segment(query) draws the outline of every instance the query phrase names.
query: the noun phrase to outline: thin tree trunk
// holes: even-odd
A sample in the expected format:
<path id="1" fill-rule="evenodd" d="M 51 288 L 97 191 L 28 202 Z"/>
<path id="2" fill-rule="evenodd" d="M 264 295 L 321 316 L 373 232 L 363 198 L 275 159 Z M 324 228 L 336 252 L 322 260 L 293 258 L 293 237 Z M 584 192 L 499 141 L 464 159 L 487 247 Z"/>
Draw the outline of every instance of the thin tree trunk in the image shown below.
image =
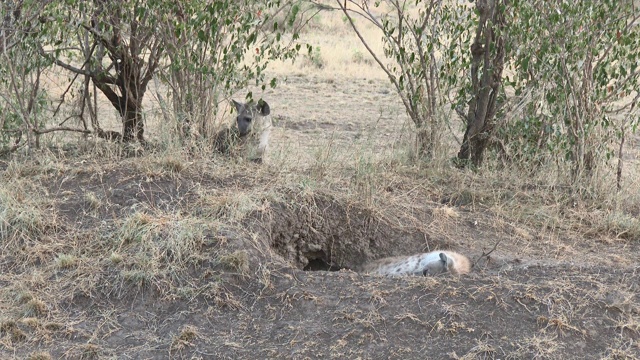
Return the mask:
<path id="1" fill-rule="evenodd" d="M 144 125 L 141 116 L 140 112 L 136 111 L 135 109 L 127 108 L 124 118 L 123 123 L 123 142 L 130 142 L 134 140 L 138 140 L 141 144 L 145 145 L 144 132 Z"/>
<path id="2" fill-rule="evenodd" d="M 497 111 L 497 98 L 501 82 L 505 53 L 502 31 L 505 25 L 503 10 L 507 0 L 477 0 L 476 5 L 480 18 L 474 42 L 471 47 L 472 57 L 471 77 L 472 79 L 473 97 L 470 102 L 467 117 L 467 125 L 462 144 L 457 157 L 462 161 L 463 167 L 470 160 L 475 167 L 482 165 L 484 152 L 487 146 L 494 127 L 494 118 Z"/>

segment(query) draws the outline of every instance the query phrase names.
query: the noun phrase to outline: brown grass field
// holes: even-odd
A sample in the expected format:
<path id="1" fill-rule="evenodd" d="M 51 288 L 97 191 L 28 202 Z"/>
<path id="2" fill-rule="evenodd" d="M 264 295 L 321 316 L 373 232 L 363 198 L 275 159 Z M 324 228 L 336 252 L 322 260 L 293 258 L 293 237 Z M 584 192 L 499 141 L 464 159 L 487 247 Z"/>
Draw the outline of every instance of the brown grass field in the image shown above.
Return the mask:
<path id="1" fill-rule="evenodd" d="M 446 159 L 455 156 L 462 126 L 453 114 L 450 153 L 429 166 L 411 161 L 411 127 L 397 94 L 338 13 L 324 13 L 313 20 L 302 40 L 320 48 L 320 59 L 299 58 L 294 64 L 273 64 L 269 71 L 280 80 L 277 89 L 253 92 L 269 102 L 275 127 L 269 162 L 259 165 L 202 151 L 188 154 L 167 142 L 152 88 L 146 103 L 147 135 L 154 148 L 138 156 L 130 156 L 116 144 L 59 134 L 46 138 L 51 145 L 29 157 L 17 154 L 0 162 L 0 359 L 589 359 L 640 359 L 640 142 L 637 137 L 627 142 L 623 191 L 615 193 L 615 177 L 604 173 L 596 191 L 578 196 L 560 181 L 550 166 L 534 173 L 501 168 L 491 162 L 477 172 L 456 170 Z M 447 248 L 468 255 L 474 264 L 471 274 L 461 277 L 375 277 L 351 271 L 367 261 L 387 256 L 408 255 Z M 105 101 L 99 114 L 119 130 L 113 111 Z M 375 43 L 381 37 L 363 23 L 365 36 Z M 54 85 L 58 80 L 53 73 L 46 79 Z"/>

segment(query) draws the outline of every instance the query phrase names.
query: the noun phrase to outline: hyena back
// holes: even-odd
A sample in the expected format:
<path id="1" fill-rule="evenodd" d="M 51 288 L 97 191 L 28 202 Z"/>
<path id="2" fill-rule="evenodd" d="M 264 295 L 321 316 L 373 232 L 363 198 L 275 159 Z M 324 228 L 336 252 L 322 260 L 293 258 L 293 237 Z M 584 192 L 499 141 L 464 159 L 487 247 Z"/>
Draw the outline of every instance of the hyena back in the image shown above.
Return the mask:
<path id="1" fill-rule="evenodd" d="M 248 159 L 257 162 L 262 162 L 268 148 L 269 139 L 272 125 L 270 116 L 270 108 L 267 102 L 263 100 L 256 102 L 242 103 L 232 100 L 234 106 L 237 112 L 236 122 L 234 126 L 228 127 L 220 131 L 215 135 L 214 144 L 217 151 L 227 154 L 232 153 L 239 153 Z"/>
<path id="2" fill-rule="evenodd" d="M 450 273 L 456 275 L 467 274 L 470 270 L 470 263 L 467 257 L 459 253 L 448 251 L 436 251 L 432 252 L 409 256 L 402 256 L 386 258 L 374 261 L 363 266 L 362 272 L 387 276 L 411 275 L 428 276 L 432 276 L 446 273 Z"/>

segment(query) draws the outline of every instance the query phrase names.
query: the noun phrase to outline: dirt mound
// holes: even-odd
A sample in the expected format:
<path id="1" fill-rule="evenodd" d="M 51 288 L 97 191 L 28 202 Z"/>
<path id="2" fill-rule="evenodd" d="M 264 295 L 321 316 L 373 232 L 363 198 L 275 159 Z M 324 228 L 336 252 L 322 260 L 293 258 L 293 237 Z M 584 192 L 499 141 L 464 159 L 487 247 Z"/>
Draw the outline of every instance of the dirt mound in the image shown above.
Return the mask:
<path id="1" fill-rule="evenodd" d="M 296 196 L 289 194 L 285 201 L 272 204 L 268 211 L 251 214 L 249 224 L 257 229 L 258 235 L 265 236 L 270 247 L 286 261 L 298 269 L 321 270 L 358 269 L 363 263 L 371 260 L 396 254 L 410 254 L 430 248 L 447 248 L 448 244 L 431 238 L 429 234 L 409 225 L 410 221 L 392 221 L 381 214 L 356 204 L 346 204 L 327 195 L 316 194 L 309 197 Z"/>
<path id="2" fill-rule="evenodd" d="M 402 358 L 406 359 L 445 358 L 547 358 L 551 359 L 638 358 L 640 333 L 639 276 L 638 267 L 560 262 L 550 258 L 538 263 L 507 254 L 480 261 L 469 276 L 380 278 L 351 271 L 370 259 L 447 248 L 478 255 L 481 239 L 506 238 L 500 248 L 516 248 L 507 235 L 482 225 L 492 220 L 449 208 L 436 210 L 422 205 L 413 207 L 410 214 L 371 207 L 322 192 L 307 194 L 283 188 L 247 195 L 263 180 L 246 176 L 241 179 L 199 171 L 148 175 L 127 166 L 100 175 L 60 172 L 42 181 L 49 187 L 39 188 L 51 201 L 30 202 L 28 195 L 19 203 L 5 203 L 17 217 L 29 213 L 41 220 L 19 230 L 20 221 L 7 221 L 0 257 L 0 358 L 215 358 L 240 359 L 271 358 Z M 446 240 L 455 236 L 466 239 L 464 247 Z"/>

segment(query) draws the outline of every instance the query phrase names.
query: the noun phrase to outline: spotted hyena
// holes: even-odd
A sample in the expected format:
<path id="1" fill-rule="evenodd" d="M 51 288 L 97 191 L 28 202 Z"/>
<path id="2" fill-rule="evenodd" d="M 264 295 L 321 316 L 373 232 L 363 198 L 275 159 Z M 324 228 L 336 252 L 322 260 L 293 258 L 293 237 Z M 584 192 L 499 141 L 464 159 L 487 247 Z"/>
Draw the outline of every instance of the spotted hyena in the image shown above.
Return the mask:
<path id="1" fill-rule="evenodd" d="M 434 251 L 432 252 L 409 256 L 402 256 L 385 258 L 374 261 L 363 266 L 362 272 L 367 273 L 389 276 L 408 275 L 413 275 L 430 276 L 445 273 L 450 273 L 456 275 L 467 274 L 470 270 L 470 260 L 465 256 L 456 252 L 446 251 Z"/>
<path id="2" fill-rule="evenodd" d="M 227 154 L 238 154 L 248 159 L 259 163 L 263 161 L 267 152 L 271 129 L 270 107 L 266 101 L 262 100 L 255 102 L 242 103 L 232 100 L 232 102 L 237 112 L 236 122 L 235 125 L 224 129 L 218 132 L 215 136 L 214 144 L 217 151 Z"/>

